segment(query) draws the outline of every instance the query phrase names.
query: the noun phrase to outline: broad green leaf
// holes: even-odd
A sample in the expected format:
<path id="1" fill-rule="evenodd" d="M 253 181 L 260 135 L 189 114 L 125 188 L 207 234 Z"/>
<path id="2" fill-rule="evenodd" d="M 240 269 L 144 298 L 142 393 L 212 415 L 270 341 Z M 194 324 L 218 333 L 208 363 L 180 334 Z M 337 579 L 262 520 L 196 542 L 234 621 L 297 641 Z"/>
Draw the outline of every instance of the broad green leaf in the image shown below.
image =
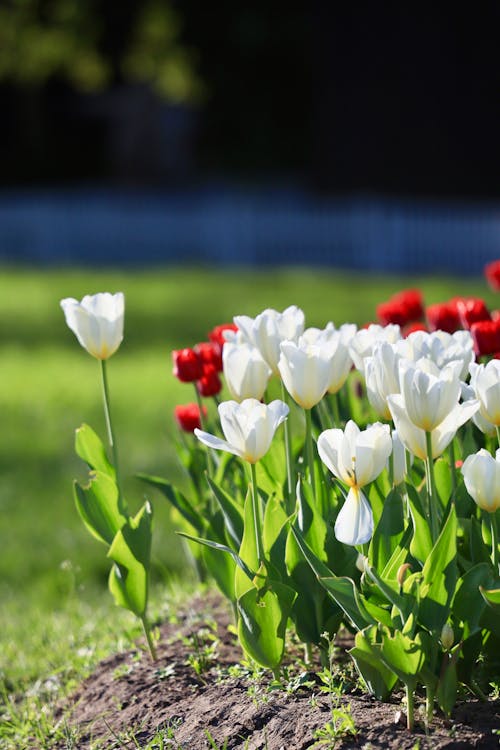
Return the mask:
<path id="1" fill-rule="evenodd" d="M 389 696 L 396 685 L 398 679 L 394 672 L 386 667 L 378 654 L 374 652 L 369 640 L 365 634 L 368 631 L 376 631 L 376 626 L 370 626 L 366 629 L 358 632 L 355 637 L 355 646 L 348 651 L 356 664 L 357 668 L 364 680 L 370 693 L 375 696 L 378 700 L 385 701 Z M 371 640 L 376 641 L 375 636 Z"/>
<path id="2" fill-rule="evenodd" d="M 295 598 L 295 592 L 283 584 L 273 581 L 268 581 L 267 585 L 262 589 L 250 588 L 236 601 L 239 615 L 238 626 L 239 639 L 246 653 L 254 660 L 262 666 L 272 669 L 276 668 L 281 661 L 284 650 L 287 621 Z"/>
<path id="3" fill-rule="evenodd" d="M 469 541 L 470 555 L 472 563 L 480 563 L 482 562 L 489 563 L 489 551 L 482 538 L 481 525 L 477 518 L 471 517 L 469 525 L 468 523 L 469 535 Z"/>
<path id="4" fill-rule="evenodd" d="M 398 489 L 393 489 L 388 495 L 384 503 L 382 513 L 374 532 L 369 548 L 368 557 L 372 566 L 377 570 L 382 570 L 390 559 L 402 538 L 405 530 L 405 518 L 403 502 L 401 495 Z"/>
<path id="5" fill-rule="evenodd" d="M 395 606 L 402 615 L 405 621 L 413 607 L 413 602 L 412 598 L 400 594 L 399 586 L 396 579 L 389 580 L 385 580 L 377 574 L 376 570 L 369 565 L 366 569 L 366 576 L 372 580 L 375 585 L 391 605 Z"/>
<path id="6" fill-rule="evenodd" d="M 177 534 L 189 540 L 221 552 L 223 552 L 230 556 L 244 574 L 247 580 L 247 589 L 257 574 L 251 570 L 242 559 L 231 547 L 212 540 L 192 536 L 182 532 L 177 532 Z"/>
<path id="7" fill-rule="evenodd" d="M 259 487 L 264 490 L 267 494 L 271 495 L 275 493 L 281 494 L 286 481 L 286 462 L 283 441 L 276 439 L 272 441 L 270 448 L 263 458 L 259 462 L 258 469 L 260 469 L 258 479 Z"/>
<path id="8" fill-rule="evenodd" d="M 135 476 L 159 490 L 166 498 L 169 502 L 196 531 L 200 533 L 204 530 L 205 524 L 204 520 L 188 500 L 168 481 L 160 477 L 140 473 Z"/>
<path id="9" fill-rule="evenodd" d="M 296 525 L 308 546 L 319 559 L 326 561 L 325 545 L 328 529 L 323 517 L 318 512 L 311 486 L 301 480 L 298 485 L 299 489 L 297 496 L 297 510 Z"/>
<path id="10" fill-rule="evenodd" d="M 413 529 L 411 525 L 406 528 L 406 529 L 398 545 L 394 550 L 390 558 L 383 569 L 381 575 L 385 579 L 396 579 L 400 567 L 407 561 L 410 543 L 413 535 Z"/>
<path id="11" fill-rule="evenodd" d="M 77 510 L 88 530 L 101 542 L 110 545 L 119 529 L 127 522 L 127 517 L 122 513 L 120 508 L 118 488 L 114 480 L 110 475 L 100 472 L 91 472 L 88 485 L 82 486 L 78 482 L 74 482 L 74 494 Z"/>
<path id="12" fill-rule="evenodd" d="M 226 529 L 230 538 L 238 550 L 240 548 L 243 535 L 243 513 L 241 507 L 219 486 L 209 477 L 207 479 L 209 485 L 220 508 L 223 515 Z"/>
<path id="13" fill-rule="evenodd" d="M 481 586 L 480 588 L 480 592 L 483 598 L 486 603 L 500 614 L 500 588 L 490 589 L 486 589 Z"/>
<path id="14" fill-rule="evenodd" d="M 441 675 L 438 684 L 436 695 L 439 706 L 447 718 L 449 718 L 457 698 L 458 685 L 457 670 L 455 660 L 450 660 L 446 667 L 441 669 Z"/>
<path id="15" fill-rule="evenodd" d="M 486 563 L 480 563 L 467 571 L 467 573 L 458 581 L 456 593 L 452 605 L 452 612 L 457 621 L 462 621 L 464 624 L 464 636 L 466 639 L 481 629 L 480 620 L 486 604 L 480 590 L 480 586 L 488 586 L 491 580 L 491 566 Z"/>
<path id="16" fill-rule="evenodd" d="M 112 479 L 116 479 L 116 474 L 115 469 L 108 459 L 104 446 L 101 440 L 89 425 L 83 423 L 75 432 L 75 450 L 78 456 L 87 463 L 90 469 L 109 475 Z"/>
<path id="17" fill-rule="evenodd" d="M 251 492 L 249 491 L 246 498 L 244 508 L 244 528 L 242 542 L 239 551 L 239 556 L 248 568 L 252 570 L 259 571 L 262 561 L 258 559 L 252 504 Z M 235 572 L 235 595 L 238 600 L 252 585 L 247 576 L 239 565 Z"/>
<path id="18" fill-rule="evenodd" d="M 107 555 L 115 564 L 112 568 L 109 580 L 109 588 L 114 597 L 117 604 L 130 610 L 139 617 L 143 617 L 146 611 L 148 594 L 148 583 L 150 562 L 152 509 L 147 501 L 137 515 L 129 520 L 117 533 L 112 543 Z"/>
<path id="19" fill-rule="evenodd" d="M 409 498 L 410 510 L 414 531 L 412 540 L 410 544 L 410 551 L 413 557 L 415 558 L 423 565 L 427 559 L 432 549 L 432 538 L 428 519 L 420 497 L 415 488 L 407 482 L 406 486 Z"/>
<path id="20" fill-rule="evenodd" d="M 450 604 L 455 593 L 457 578 L 457 521 L 454 505 L 452 505 L 444 526 L 431 552 L 426 561 L 422 572 L 423 576 L 422 583 L 426 590 L 420 599 L 419 618 L 420 622 L 432 632 L 439 634 L 448 617 Z"/>
<path id="21" fill-rule="evenodd" d="M 389 629 L 384 626 L 379 626 L 378 630 L 381 641 L 378 645 L 380 656 L 387 667 L 395 673 L 404 684 L 409 685 L 415 685 L 419 673 L 423 666 L 425 659 L 425 652 L 420 637 L 420 633 L 413 639 L 405 635 L 400 631 L 396 630 L 392 634 Z"/>
<path id="22" fill-rule="evenodd" d="M 448 462 L 445 458 L 441 457 L 434 462 L 434 473 L 436 488 L 441 506 L 441 510 L 439 514 L 442 517 L 447 507 L 451 497 L 452 491 L 452 481 L 451 472 L 452 470 Z"/>
<path id="23" fill-rule="evenodd" d="M 220 554 L 222 545 L 217 546 L 205 544 L 202 547 L 202 558 L 208 571 L 225 597 L 231 602 L 235 601 L 234 587 L 235 573 L 235 558 L 229 554 Z"/>
<path id="24" fill-rule="evenodd" d="M 343 577 L 334 577 L 324 578 L 320 577 L 319 581 L 324 586 L 328 593 L 344 611 L 358 630 L 363 630 L 368 624 L 377 624 L 377 619 L 372 616 L 365 605 L 364 599 L 357 589 L 355 584 L 351 579 Z"/>
<path id="25" fill-rule="evenodd" d="M 279 580 L 285 580 L 287 576 L 285 561 L 285 550 L 288 531 L 288 517 L 281 501 L 275 496 L 270 496 L 265 506 L 262 532 L 264 552 L 267 559 L 275 570 Z"/>

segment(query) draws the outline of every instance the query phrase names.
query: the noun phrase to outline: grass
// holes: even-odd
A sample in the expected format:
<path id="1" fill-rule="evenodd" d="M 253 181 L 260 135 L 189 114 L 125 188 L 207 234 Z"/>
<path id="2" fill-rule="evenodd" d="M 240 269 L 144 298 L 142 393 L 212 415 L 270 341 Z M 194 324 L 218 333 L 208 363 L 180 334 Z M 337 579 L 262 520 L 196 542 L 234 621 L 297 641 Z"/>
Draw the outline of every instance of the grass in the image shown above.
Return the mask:
<path id="1" fill-rule="evenodd" d="M 72 499 L 72 478 L 84 478 L 83 466 L 73 453 L 74 430 L 85 420 L 104 436 L 98 367 L 65 326 L 59 299 L 102 291 L 124 291 L 126 299 L 125 341 L 109 364 L 110 388 L 122 467 L 126 475 L 125 490 L 132 508 L 142 502 L 145 488 L 133 477 L 138 470 L 163 475 L 178 481 L 182 479 L 175 454 L 175 427 L 171 415 L 175 404 L 194 400 L 191 387 L 178 383 L 171 374 L 170 350 L 202 341 L 213 325 L 230 320 L 234 314 L 256 314 L 266 307 L 282 308 L 295 303 L 304 309 L 308 325 L 322 326 L 329 320 L 362 324 L 375 318 L 375 305 L 403 287 L 420 286 L 428 304 L 459 294 L 483 296 L 493 308 L 496 300 L 481 279 L 459 279 L 380 277 L 327 270 L 271 269 L 261 271 L 166 268 L 148 271 L 90 270 L 47 270 L 4 268 L 0 278 L 0 354 L 2 365 L 0 456 L 0 631 L 1 635 L 0 672 L 6 693 L 27 695 L 26 712 L 32 704 L 29 692 L 33 685 L 55 685 L 55 692 L 80 678 L 103 655 L 121 647 L 138 633 L 126 613 L 114 609 L 105 590 L 107 567 L 99 544 L 87 534 L 77 516 Z M 172 531 L 168 510 L 154 495 L 155 521 L 154 557 L 157 583 L 175 579 L 185 565 L 181 547 Z M 19 728 L 15 744 L 7 745 L 10 730 L 0 729 L 0 747 L 23 747 Z M 36 699 L 43 704 L 50 695 L 43 686 Z M 20 716 L 18 726 L 29 726 L 29 720 Z M 57 675 L 55 683 L 46 681 Z"/>

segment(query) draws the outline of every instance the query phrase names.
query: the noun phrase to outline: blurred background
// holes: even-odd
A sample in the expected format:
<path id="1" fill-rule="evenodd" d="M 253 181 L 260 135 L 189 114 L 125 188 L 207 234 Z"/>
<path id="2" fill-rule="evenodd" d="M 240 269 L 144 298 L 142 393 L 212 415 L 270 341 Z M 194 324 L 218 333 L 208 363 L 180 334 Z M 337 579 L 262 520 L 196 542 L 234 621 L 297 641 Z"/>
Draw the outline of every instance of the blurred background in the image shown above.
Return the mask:
<path id="1" fill-rule="evenodd" d="M 51 264 L 182 263 L 262 265 L 301 264 L 384 271 L 479 274 L 485 262 L 497 256 L 500 231 L 500 155 L 498 134 L 500 73 L 497 50 L 500 6 L 492 0 L 482 3 L 480 13 L 446 4 L 426 4 L 409 8 L 388 3 L 358 5 L 321 2 L 219 2 L 210 6 L 191 0 L 84 0 L 5 0 L 0 12 L 0 260 Z"/>

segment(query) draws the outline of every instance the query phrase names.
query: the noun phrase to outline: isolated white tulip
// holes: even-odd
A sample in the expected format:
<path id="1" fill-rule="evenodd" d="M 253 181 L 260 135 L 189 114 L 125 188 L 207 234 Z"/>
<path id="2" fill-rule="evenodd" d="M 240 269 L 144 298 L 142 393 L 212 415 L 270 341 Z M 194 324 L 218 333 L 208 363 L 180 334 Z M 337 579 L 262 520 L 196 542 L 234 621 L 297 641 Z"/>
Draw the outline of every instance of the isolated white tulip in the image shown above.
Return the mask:
<path id="1" fill-rule="evenodd" d="M 273 309 L 266 309 L 253 319 L 247 316 L 234 316 L 234 321 L 245 340 L 257 348 L 275 375 L 279 375 L 278 364 L 280 353 L 280 343 L 286 340 L 297 341 L 304 329 L 305 319 L 303 311 L 295 306 L 290 306 L 281 313 Z"/>
<path id="2" fill-rule="evenodd" d="M 363 544 L 369 540 L 373 534 L 373 514 L 368 501 L 360 489 L 375 479 L 384 468 L 392 449 L 392 443 L 389 426 L 377 423 L 362 431 L 351 419 L 346 425 L 345 430 L 332 429 L 322 432 L 318 439 L 318 452 L 322 461 L 333 474 L 349 487 L 347 498 L 337 518 L 335 526 L 335 534 L 338 540 L 349 545 Z"/>
<path id="3" fill-rule="evenodd" d="M 249 398 L 239 403 L 235 401 L 222 402 L 218 408 L 221 425 L 225 440 L 196 428 L 194 432 L 198 439 L 208 447 L 218 450 L 223 450 L 238 456 L 252 464 L 255 463 L 267 453 L 277 428 L 288 417 L 289 407 L 283 402 L 277 399 L 266 405 L 253 398 Z"/>
<path id="4" fill-rule="evenodd" d="M 222 354 L 223 362 L 223 371 L 228 388 L 233 398 L 239 402 L 249 398 L 261 400 L 266 389 L 271 372 L 269 367 L 255 347 L 247 343 L 234 343 L 227 341 L 224 345 Z"/>
<path id="5" fill-rule="evenodd" d="M 349 352 L 355 366 L 358 371 L 364 374 L 365 358 L 372 356 L 374 347 L 377 342 L 385 341 L 390 343 L 394 343 L 401 339 L 400 325 L 390 324 L 386 326 L 382 326 L 378 324 L 372 324 L 365 328 L 358 330 L 353 337 L 349 345 Z"/>
<path id="6" fill-rule="evenodd" d="M 500 426 L 500 360 L 496 359 L 492 359 L 486 365 L 482 364 L 471 363 L 469 370 L 471 374 L 470 386 L 474 389 L 476 397 L 480 403 L 480 413 L 483 418 L 497 427 Z"/>
<path id="7" fill-rule="evenodd" d="M 310 409 L 321 401 L 326 392 L 331 379 L 333 344 L 326 343 L 322 344 L 309 344 L 304 337 L 300 337 L 298 343 L 291 341 L 283 341 L 280 346 L 281 351 L 278 368 L 285 387 L 294 400 L 304 409 Z"/>
<path id="8" fill-rule="evenodd" d="M 409 420 L 418 428 L 430 432 L 438 426 L 454 408 L 458 402 L 461 392 L 461 384 L 459 379 L 460 363 L 450 363 L 441 370 L 429 359 L 423 358 L 414 363 L 403 359 L 399 362 L 400 393 L 403 398 Z"/>
<path id="9" fill-rule="evenodd" d="M 390 420 L 391 414 L 387 402 L 387 395 L 400 392 L 399 375 L 399 362 L 401 358 L 396 345 L 385 342 L 378 342 L 374 347 L 372 356 L 364 359 L 367 394 L 370 403 L 376 412 L 385 419 Z"/>
<path id="10" fill-rule="evenodd" d="M 495 459 L 486 449 L 481 449 L 476 453 L 467 457 L 462 466 L 462 473 L 464 477 L 464 482 L 468 492 L 480 508 L 490 513 L 493 513 L 500 508 L 500 449 L 497 450 Z"/>
<path id="11" fill-rule="evenodd" d="M 123 338 L 124 312 L 124 294 L 120 292 L 115 294 L 103 293 L 85 296 L 80 302 L 72 298 L 66 298 L 60 301 L 68 327 L 73 331 L 82 347 L 86 349 L 91 355 L 101 360 L 106 360 L 117 350 Z"/>

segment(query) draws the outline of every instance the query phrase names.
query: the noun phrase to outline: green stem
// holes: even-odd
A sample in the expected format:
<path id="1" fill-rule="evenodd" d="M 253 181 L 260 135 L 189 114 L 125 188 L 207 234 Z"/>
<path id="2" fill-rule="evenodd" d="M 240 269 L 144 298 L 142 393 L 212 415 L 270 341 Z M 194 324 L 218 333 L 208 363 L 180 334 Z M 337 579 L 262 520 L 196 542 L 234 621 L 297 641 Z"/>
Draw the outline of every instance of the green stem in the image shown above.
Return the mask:
<path id="1" fill-rule="evenodd" d="M 492 561 L 496 575 L 499 571 L 499 566 L 498 543 L 498 528 L 496 516 L 495 512 L 489 513 L 490 517 L 491 538 L 492 546 Z"/>
<path id="2" fill-rule="evenodd" d="M 141 620 L 149 649 L 152 660 L 156 661 L 157 656 L 151 633 L 151 631 L 146 615 L 144 615 Z"/>
<path id="3" fill-rule="evenodd" d="M 313 659 L 312 644 L 308 642 L 307 642 L 305 643 L 304 644 L 304 659 L 306 666 L 310 666 L 312 663 Z"/>
<path id="4" fill-rule="evenodd" d="M 200 423 L 202 431 L 206 431 L 205 422 L 203 412 L 203 405 L 201 396 L 195 383 L 193 383 L 199 412 Z M 207 475 L 210 477 L 212 473 L 212 458 L 211 449 L 207 446 L 205 451 L 206 455 Z"/>
<path id="5" fill-rule="evenodd" d="M 388 464 L 389 482 L 391 489 L 394 487 L 394 454 L 392 450 L 389 456 Z"/>
<path id="6" fill-rule="evenodd" d="M 333 423 L 334 421 L 333 427 L 340 428 L 340 419 L 338 399 L 338 394 L 333 392 L 330 396 L 330 403 L 332 407 L 333 413 Z"/>
<path id="7" fill-rule="evenodd" d="M 414 721 L 414 696 L 412 686 L 406 683 L 407 714 L 407 728 L 409 731 L 413 731 Z"/>
<path id="8" fill-rule="evenodd" d="M 431 535 L 434 544 L 438 535 L 437 504 L 438 500 L 436 491 L 434 473 L 434 467 L 432 453 L 432 439 L 430 431 L 426 431 L 426 446 L 427 450 L 426 467 L 427 490 L 429 506 L 429 516 Z"/>
<path id="9" fill-rule="evenodd" d="M 316 496 L 315 487 L 314 461 L 313 444 L 312 424 L 311 409 L 305 409 L 306 423 L 306 452 L 308 469 L 309 469 L 310 482 L 314 497 Z"/>
<path id="10" fill-rule="evenodd" d="M 456 469 L 455 464 L 456 462 L 454 445 L 454 441 L 452 440 L 449 446 L 449 452 L 451 473 L 452 489 L 452 498 L 455 499 L 456 491 L 457 487 L 456 474 Z"/>
<path id="11" fill-rule="evenodd" d="M 435 691 L 429 684 L 426 688 L 426 719 L 427 725 L 431 725 L 433 717 L 434 705 Z"/>
<path id="12" fill-rule="evenodd" d="M 250 465 L 251 469 L 252 485 L 252 508 L 257 555 L 260 564 L 264 561 L 264 556 L 262 544 L 261 524 L 260 517 L 259 499 L 258 495 L 256 475 L 256 465 L 252 462 Z"/>
<path id="13" fill-rule="evenodd" d="M 496 425 L 496 429 L 497 439 L 499 447 L 500 447 L 500 426 L 498 425 Z"/>
<path id="14" fill-rule="evenodd" d="M 119 476 L 119 471 L 118 454 L 116 440 L 114 433 L 111 415 L 109 391 L 106 364 L 106 360 L 100 360 L 103 400 L 106 426 L 108 437 L 108 441 L 112 451 L 113 463 L 116 475 L 116 481 L 120 497 L 121 495 Z"/>
<path id="15" fill-rule="evenodd" d="M 290 419 L 291 418 L 285 419 L 284 426 L 285 449 L 287 472 L 287 500 L 286 504 L 288 513 L 292 513 L 294 508 L 294 500 L 293 491 L 294 485 L 293 466 Z M 283 382 L 281 380 L 282 400 L 289 406 L 289 402 L 288 395 Z"/>

